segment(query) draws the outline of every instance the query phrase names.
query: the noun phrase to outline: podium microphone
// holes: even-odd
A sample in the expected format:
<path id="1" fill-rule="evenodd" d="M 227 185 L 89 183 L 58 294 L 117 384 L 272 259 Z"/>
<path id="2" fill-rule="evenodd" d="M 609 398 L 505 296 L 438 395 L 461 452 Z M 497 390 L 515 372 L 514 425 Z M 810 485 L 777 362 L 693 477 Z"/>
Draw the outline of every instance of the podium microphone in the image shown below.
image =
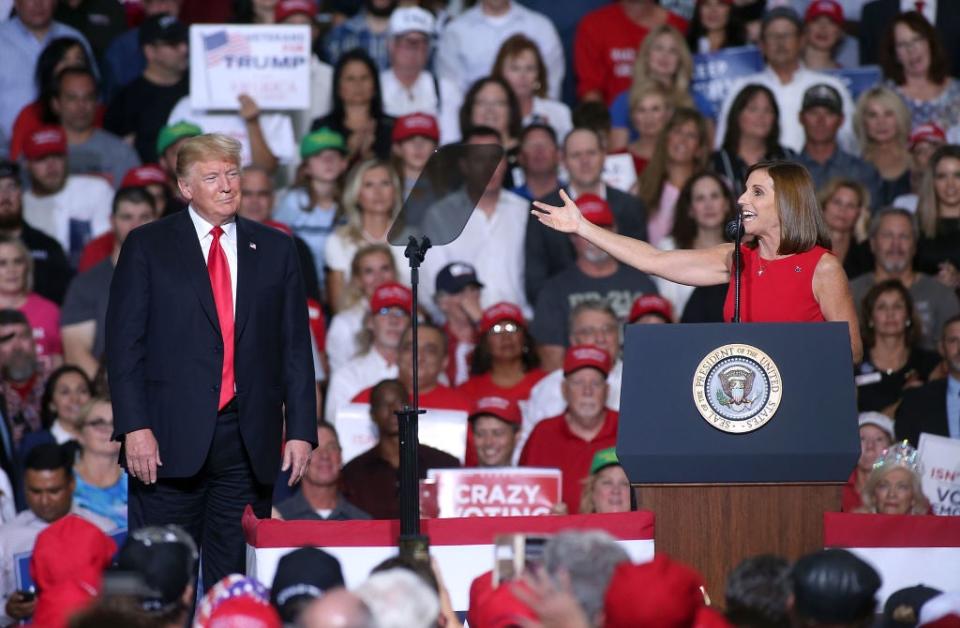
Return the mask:
<path id="1" fill-rule="evenodd" d="M 733 255 L 734 267 L 734 310 L 732 322 L 736 323 L 740 323 L 740 305 L 742 264 L 741 253 L 741 243 L 744 232 L 742 218 L 742 209 L 738 206 L 736 210 L 736 218 L 726 223 L 725 230 L 726 236 L 733 241 L 735 246 Z"/>

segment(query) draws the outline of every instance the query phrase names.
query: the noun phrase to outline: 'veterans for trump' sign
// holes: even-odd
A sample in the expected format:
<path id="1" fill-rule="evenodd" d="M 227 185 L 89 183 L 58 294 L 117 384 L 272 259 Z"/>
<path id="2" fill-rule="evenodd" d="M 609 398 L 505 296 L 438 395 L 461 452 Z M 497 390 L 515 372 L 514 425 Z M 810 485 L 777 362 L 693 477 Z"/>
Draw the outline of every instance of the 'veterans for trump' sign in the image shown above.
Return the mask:
<path id="1" fill-rule="evenodd" d="M 220 110 L 239 110 L 238 95 L 245 94 L 249 96 L 263 109 L 281 110 L 302 109 L 309 107 L 311 36 L 310 28 L 304 25 L 213 25 L 205 24 L 190 26 L 190 96 L 193 109 Z"/>

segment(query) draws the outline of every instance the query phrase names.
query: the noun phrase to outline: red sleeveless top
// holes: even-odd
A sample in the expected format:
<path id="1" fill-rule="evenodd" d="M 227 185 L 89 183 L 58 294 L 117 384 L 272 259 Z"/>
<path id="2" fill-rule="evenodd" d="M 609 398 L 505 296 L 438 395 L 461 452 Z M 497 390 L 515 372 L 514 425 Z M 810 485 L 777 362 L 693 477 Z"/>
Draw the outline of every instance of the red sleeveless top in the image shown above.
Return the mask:
<path id="1" fill-rule="evenodd" d="M 820 258 L 830 251 L 818 245 L 807 251 L 776 260 L 765 260 L 760 257 L 758 249 L 751 249 L 744 245 L 740 247 L 742 252 L 742 263 L 740 312 L 742 322 L 821 322 L 826 321 L 813 293 L 813 275 Z M 732 321 L 734 308 L 734 277 L 732 271 L 723 313 L 724 321 Z"/>

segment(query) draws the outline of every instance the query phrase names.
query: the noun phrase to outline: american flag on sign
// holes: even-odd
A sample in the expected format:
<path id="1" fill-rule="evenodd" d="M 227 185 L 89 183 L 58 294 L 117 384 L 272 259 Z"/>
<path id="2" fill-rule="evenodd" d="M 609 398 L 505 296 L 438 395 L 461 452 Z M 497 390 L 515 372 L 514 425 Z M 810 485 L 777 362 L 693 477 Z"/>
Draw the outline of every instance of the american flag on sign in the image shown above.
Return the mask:
<path id="1" fill-rule="evenodd" d="M 243 55 L 250 54 L 250 46 L 246 38 L 226 31 L 227 30 L 220 30 L 207 35 L 203 35 L 203 43 L 208 66 L 214 66 L 220 63 L 227 55 Z"/>

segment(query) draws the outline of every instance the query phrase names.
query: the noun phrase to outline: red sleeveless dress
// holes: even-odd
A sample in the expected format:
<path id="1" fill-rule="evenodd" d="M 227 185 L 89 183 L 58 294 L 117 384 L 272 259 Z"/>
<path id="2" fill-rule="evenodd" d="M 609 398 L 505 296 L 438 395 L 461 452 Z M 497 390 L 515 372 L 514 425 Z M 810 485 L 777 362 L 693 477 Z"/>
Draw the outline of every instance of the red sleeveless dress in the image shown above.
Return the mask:
<path id="1" fill-rule="evenodd" d="M 742 322 L 821 322 L 826 321 L 813 293 L 813 275 L 820 258 L 830 251 L 818 245 L 807 251 L 776 260 L 765 260 L 760 257 L 759 250 L 741 246 L 743 265 L 741 277 L 741 293 L 740 310 Z M 732 272 L 723 312 L 725 321 L 732 321 L 734 306 L 734 277 Z"/>

